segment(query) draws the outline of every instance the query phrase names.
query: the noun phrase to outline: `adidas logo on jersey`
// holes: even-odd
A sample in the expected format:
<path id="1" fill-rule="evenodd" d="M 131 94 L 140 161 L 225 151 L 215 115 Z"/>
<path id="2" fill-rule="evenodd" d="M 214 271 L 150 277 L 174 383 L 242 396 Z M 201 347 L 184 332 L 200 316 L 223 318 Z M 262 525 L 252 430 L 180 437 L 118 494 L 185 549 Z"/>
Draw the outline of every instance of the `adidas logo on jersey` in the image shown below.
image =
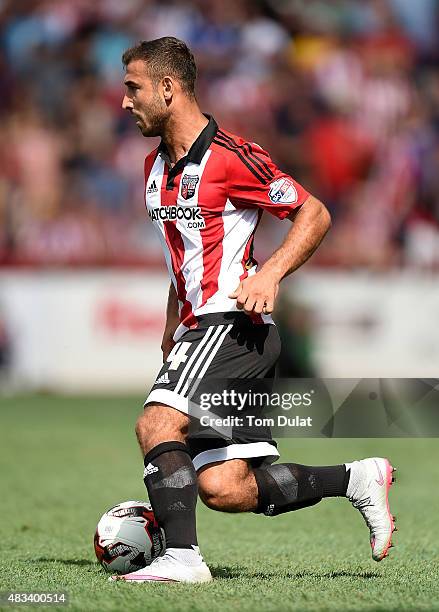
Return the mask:
<path id="1" fill-rule="evenodd" d="M 148 463 L 144 470 L 143 477 L 145 477 L 154 473 L 158 472 L 159 468 L 150 463 Z"/>
<path id="2" fill-rule="evenodd" d="M 148 186 L 147 190 L 147 194 L 149 195 L 153 193 L 157 193 L 158 191 L 157 185 L 155 180 L 153 180 L 151 184 Z"/>
<path id="3" fill-rule="evenodd" d="M 164 374 L 157 379 L 156 380 L 154 384 L 155 385 L 165 384 L 169 384 L 171 382 L 170 380 L 167 372 L 164 373 Z"/>

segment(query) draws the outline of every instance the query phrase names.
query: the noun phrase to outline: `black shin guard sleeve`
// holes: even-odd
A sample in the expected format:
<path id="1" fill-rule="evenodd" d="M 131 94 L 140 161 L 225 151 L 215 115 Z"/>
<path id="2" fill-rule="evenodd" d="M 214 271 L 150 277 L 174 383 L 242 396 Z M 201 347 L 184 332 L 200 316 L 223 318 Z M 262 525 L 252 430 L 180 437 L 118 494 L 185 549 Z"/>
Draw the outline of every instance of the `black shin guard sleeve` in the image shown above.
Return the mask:
<path id="1" fill-rule="evenodd" d="M 274 465 L 262 468 L 254 469 L 255 478 L 258 488 L 258 507 L 256 512 L 272 516 L 314 505 L 324 497 L 346 494 L 347 480 L 345 466 L 314 467 L 291 463 Z"/>
<path id="2" fill-rule="evenodd" d="M 149 498 L 157 520 L 164 530 L 167 548 L 189 548 L 193 545 L 197 545 L 196 526 L 196 506 L 198 490 L 196 473 L 186 445 L 180 442 L 166 442 L 155 447 L 144 457 L 144 482 L 149 494 Z"/>

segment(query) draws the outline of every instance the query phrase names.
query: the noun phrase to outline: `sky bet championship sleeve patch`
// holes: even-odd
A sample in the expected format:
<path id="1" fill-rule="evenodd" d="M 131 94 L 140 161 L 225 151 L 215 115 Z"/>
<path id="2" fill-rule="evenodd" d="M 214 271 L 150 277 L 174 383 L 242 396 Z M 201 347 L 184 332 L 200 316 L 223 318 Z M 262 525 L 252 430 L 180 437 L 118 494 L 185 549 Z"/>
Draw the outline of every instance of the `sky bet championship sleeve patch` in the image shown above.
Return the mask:
<path id="1" fill-rule="evenodd" d="M 296 189 L 292 181 L 287 178 L 281 178 L 272 182 L 269 186 L 269 191 L 268 195 L 270 200 L 275 204 L 292 204 L 298 201 L 298 194 Z"/>

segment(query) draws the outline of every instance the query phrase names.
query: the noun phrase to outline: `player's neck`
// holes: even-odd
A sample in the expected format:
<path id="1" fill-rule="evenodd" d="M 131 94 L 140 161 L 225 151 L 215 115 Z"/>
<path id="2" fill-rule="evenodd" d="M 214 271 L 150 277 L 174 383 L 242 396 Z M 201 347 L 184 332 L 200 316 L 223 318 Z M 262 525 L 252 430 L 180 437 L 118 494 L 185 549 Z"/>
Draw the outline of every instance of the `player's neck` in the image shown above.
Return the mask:
<path id="1" fill-rule="evenodd" d="M 181 112 L 175 113 L 171 117 L 164 133 L 162 139 L 167 148 L 170 159 L 173 164 L 186 155 L 194 142 L 208 123 L 208 119 L 202 114 L 197 104 L 193 102 L 190 106 L 186 106 Z"/>

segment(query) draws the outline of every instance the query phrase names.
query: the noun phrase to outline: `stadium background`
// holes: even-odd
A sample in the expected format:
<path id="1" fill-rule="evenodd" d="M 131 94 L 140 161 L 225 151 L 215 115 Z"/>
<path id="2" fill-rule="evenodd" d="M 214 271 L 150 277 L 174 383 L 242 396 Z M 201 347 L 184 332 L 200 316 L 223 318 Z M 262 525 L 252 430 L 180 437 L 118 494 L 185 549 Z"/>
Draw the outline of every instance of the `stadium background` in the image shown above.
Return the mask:
<path id="1" fill-rule="evenodd" d="M 198 96 L 202 110 L 212 113 L 222 126 L 261 144 L 283 168 L 325 202 L 333 215 L 333 229 L 304 270 L 285 281 L 276 317 L 285 342 L 281 373 L 288 376 L 437 377 L 439 360 L 439 172 L 438 4 L 436 0 L 182 0 L 0 0 L 0 475 L 7 504 L 2 504 L 0 588 L 69 589 L 73 610 L 145 609 L 144 593 L 107 587 L 93 560 L 91 536 L 102 510 L 123 499 L 144 497 L 132 424 L 159 364 L 167 281 L 160 249 L 144 212 L 142 159 L 157 143 L 144 139 L 122 109 L 122 51 L 137 40 L 175 34 L 192 47 L 199 67 Z M 200 539 L 217 581 L 203 589 L 148 593 L 148 609 L 204 610 L 371 609 L 439 609 L 436 526 L 438 451 L 435 440 L 283 440 L 280 444 L 284 460 L 327 463 L 387 452 L 403 474 L 393 497 L 403 527 L 396 555 L 385 568 L 371 564 L 363 523 L 341 500 L 267 523 L 265 539 L 260 517 L 230 517 L 199 509 Z M 256 255 L 263 262 L 288 226 L 267 218 L 257 232 Z"/>
<path id="2" fill-rule="evenodd" d="M 435 0 L 297 1 L 128 1 L 1 0 L 0 89 L 0 341 L 3 384 L 12 389 L 103 390 L 144 390 L 156 371 L 166 292 L 162 253 L 143 209 L 143 157 L 158 143 L 143 138 L 121 107 L 122 79 L 121 52 L 137 40 L 173 34 L 188 41 L 199 65 L 198 96 L 202 109 L 213 114 L 221 125 L 263 145 L 281 166 L 327 204 L 333 216 L 333 229 L 304 271 L 284 283 L 284 302 L 277 315 L 286 339 L 283 371 L 300 375 L 349 376 L 434 376 L 439 357 L 439 330 L 435 323 L 439 301 L 436 275 L 439 265 L 439 130 L 438 13 Z M 267 217 L 257 233 L 256 256 L 263 261 L 281 238 L 287 226 Z"/>

